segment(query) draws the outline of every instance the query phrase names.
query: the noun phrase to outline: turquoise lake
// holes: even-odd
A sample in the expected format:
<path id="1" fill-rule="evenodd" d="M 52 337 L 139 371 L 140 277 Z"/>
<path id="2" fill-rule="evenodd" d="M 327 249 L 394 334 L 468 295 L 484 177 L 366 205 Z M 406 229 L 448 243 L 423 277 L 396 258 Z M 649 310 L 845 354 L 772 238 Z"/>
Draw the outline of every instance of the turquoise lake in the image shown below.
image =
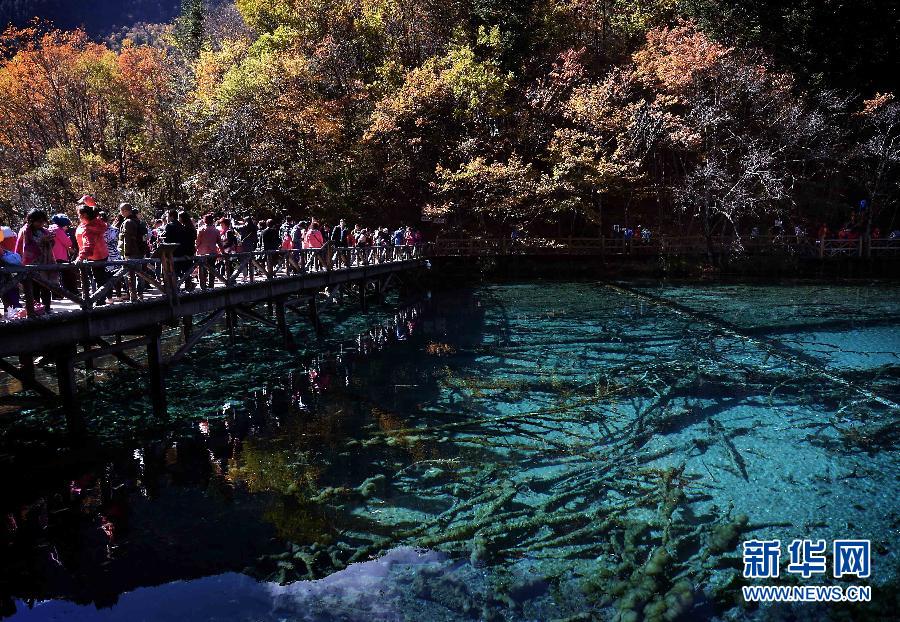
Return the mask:
<path id="1" fill-rule="evenodd" d="M 326 334 L 318 337 L 298 318 L 292 328 L 302 349 L 286 353 L 269 328 L 244 325 L 233 348 L 222 335 L 210 338 L 168 377 L 171 421 L 153 421 L 135 371 L 99 369 L 91 380 L 87 409 L 95 449 L 74 457 L 62 450 L 62 418 L 37 408 L 0 419 L 0 481 L 5 487 L 0 616 L 15 620 L 506 620 L 896 620 L 900 562 L 900 286 L 530 282 L 434 291 L 418 300 L 391 300 L 364 316 L 350 305 L 325 309 Z M 748 606 L 742 602 L 742 541 L 778 538 L 783 545 L 781 585 L 873 585 L 871 604 Z M 788 542 L 798 539 L 871 539 L 872 576 L 855 582 L 822 574 L 801 580 L 785 572 Z"/>

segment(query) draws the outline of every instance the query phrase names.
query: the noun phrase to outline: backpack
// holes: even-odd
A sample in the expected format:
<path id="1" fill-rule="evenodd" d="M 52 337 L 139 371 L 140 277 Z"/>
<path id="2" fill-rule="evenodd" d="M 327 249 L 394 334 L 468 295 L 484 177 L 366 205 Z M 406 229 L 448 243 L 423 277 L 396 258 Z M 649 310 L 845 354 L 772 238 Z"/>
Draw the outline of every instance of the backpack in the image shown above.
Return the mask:
<path id="1" fill-rule="evenodd" d="M 4 264 L 12 266 L 22 266 L 22 257 L 17 253 L 10 251 L 4 249 L 1 260 Z"/>
<path id="2" fill-rule="evenodd" d="M 138 220 L 138 228 L 139 238 L 141 242 L 142 254 L 147 255 L 150 251 L 149 237 L 150 233 L 149 229 L 144 221 Z"/>

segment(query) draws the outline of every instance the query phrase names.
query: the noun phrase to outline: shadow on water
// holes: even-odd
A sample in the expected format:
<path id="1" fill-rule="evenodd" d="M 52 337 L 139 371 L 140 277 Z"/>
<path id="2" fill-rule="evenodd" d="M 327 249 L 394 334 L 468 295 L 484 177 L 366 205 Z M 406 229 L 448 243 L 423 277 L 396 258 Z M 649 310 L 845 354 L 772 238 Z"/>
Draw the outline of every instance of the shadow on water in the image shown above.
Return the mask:
<path id="1" fill-rule="evenodd" d="M 828 319 L 836 310 L 825 305 L 803 317 L 776 307 L 743 318 L 745 306 L 775 293 L 761 286 L 730 289 L 726 300 L 704 286 L 651 290 L 673 304 L 656 304 L 591 283 L 533 283 L 437 293 L 431 302 L 377 318 L 375 329 L 351 314 L 329 325 L 331 338 L 295 355 L 277 351 L 274 336 L 250 335 L 233 351 L 214 339 L 169 382 L 172 422 L 147 423 L 128 375 L 98 386 L 98 401 L 119 395 L 108 412 L 95 409 L 94 455 L 54 455 L 53 432 L 40 434 L 41 415 L 3 432 L 3 452 L 17 451 L 4 467 L 6 527 L 0 585 L 7 613 L 34 605 L 31 615 L 124 619 L 144 606 L 148 619 L 493 620 L 554 619 L 684 620 L 754 618 L 740 604 L 740 540 L 752 537 L 803 538 L 871 537 L 879 587 L 895 583 L 900 508 L 881 493 L 897 490 L 896 435 L 898 413 L 848 386 L 890 398 L 897 364 L 883 353 L 900 350 L 895 324 L 866 321 L 866 317 L 897 317 L 896 289 L 872 295 L 853 332 Z M 827 618 L 831 609 L 784 607 L 778 615 L 810 620 Z M 708 322 L 672 311 L 674 304 L 703 308 Z M 879 342 L 879 355 L 863 359 L 853 352 Z M 115 607 L 100 612 L 47 598 Z M 768 347 L 790 332 L 790 348 Z M 845 310 L 848 297 L 836 288 L 834 297 Z M 722 328 L 744 325 L 750 338 Z M 830 373 L 850 385 L 827 382 Z"/>

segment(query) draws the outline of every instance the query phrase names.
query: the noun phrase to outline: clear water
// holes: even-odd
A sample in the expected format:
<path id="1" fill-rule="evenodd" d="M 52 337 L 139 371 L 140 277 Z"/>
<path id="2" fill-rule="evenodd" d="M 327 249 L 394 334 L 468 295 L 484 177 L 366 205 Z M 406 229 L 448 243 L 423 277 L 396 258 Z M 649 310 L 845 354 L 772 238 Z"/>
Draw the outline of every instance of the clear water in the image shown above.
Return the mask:
<path id="1" fill-rule="evenodd" d="M 134 376 L 122 371 L 98 387 L 92 418 L 98 446 L 91 457 L 69 458 L 24 480 L 11 474 L 28 455 L 52 455 L 58 421 L 37 410 L 1 430 L 8 493 L 0 611 L 16 620 L 469 620 L 597 620 L 890 619 L 896 609 L 900 537 L 900 408 L 900 288 L 889 286 L 607 285 L 591 283 L 529 283 L 439 293 L 400 317 L 386 311 L 363 318 L 348 309 L 328 313 L 330 336 L 302 352 L 286 354 L 263 332 L 246 329 L 246 341 L 232 350 L 213 338 L 169 379 L 174 422 L 150 422 Z M 872 605 L 743 607 L 740 541 L 752 538 L 871 538 L 873 545 Z M 353 334 L 387 322 L 357 341 Z M 839 583 L 825 576 L 808 583 Z M 297 335 L 313 336 L 298 323 Z"/>

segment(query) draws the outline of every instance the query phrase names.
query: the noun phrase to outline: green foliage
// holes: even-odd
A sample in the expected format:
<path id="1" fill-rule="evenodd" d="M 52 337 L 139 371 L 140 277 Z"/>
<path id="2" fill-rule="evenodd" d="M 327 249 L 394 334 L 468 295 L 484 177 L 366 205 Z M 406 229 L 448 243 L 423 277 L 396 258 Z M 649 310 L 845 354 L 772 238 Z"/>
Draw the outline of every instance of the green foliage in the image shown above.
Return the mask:
<path id="1" fill-rule="evenodd" d="M 176 23 L 177 38 L 180 46 L 186 55 L 192 58 L 196 58 L 202 49 L 204 38 L 204 17 L 205 13 L 204 0 L 182 0 L 181 14 Z"/>

